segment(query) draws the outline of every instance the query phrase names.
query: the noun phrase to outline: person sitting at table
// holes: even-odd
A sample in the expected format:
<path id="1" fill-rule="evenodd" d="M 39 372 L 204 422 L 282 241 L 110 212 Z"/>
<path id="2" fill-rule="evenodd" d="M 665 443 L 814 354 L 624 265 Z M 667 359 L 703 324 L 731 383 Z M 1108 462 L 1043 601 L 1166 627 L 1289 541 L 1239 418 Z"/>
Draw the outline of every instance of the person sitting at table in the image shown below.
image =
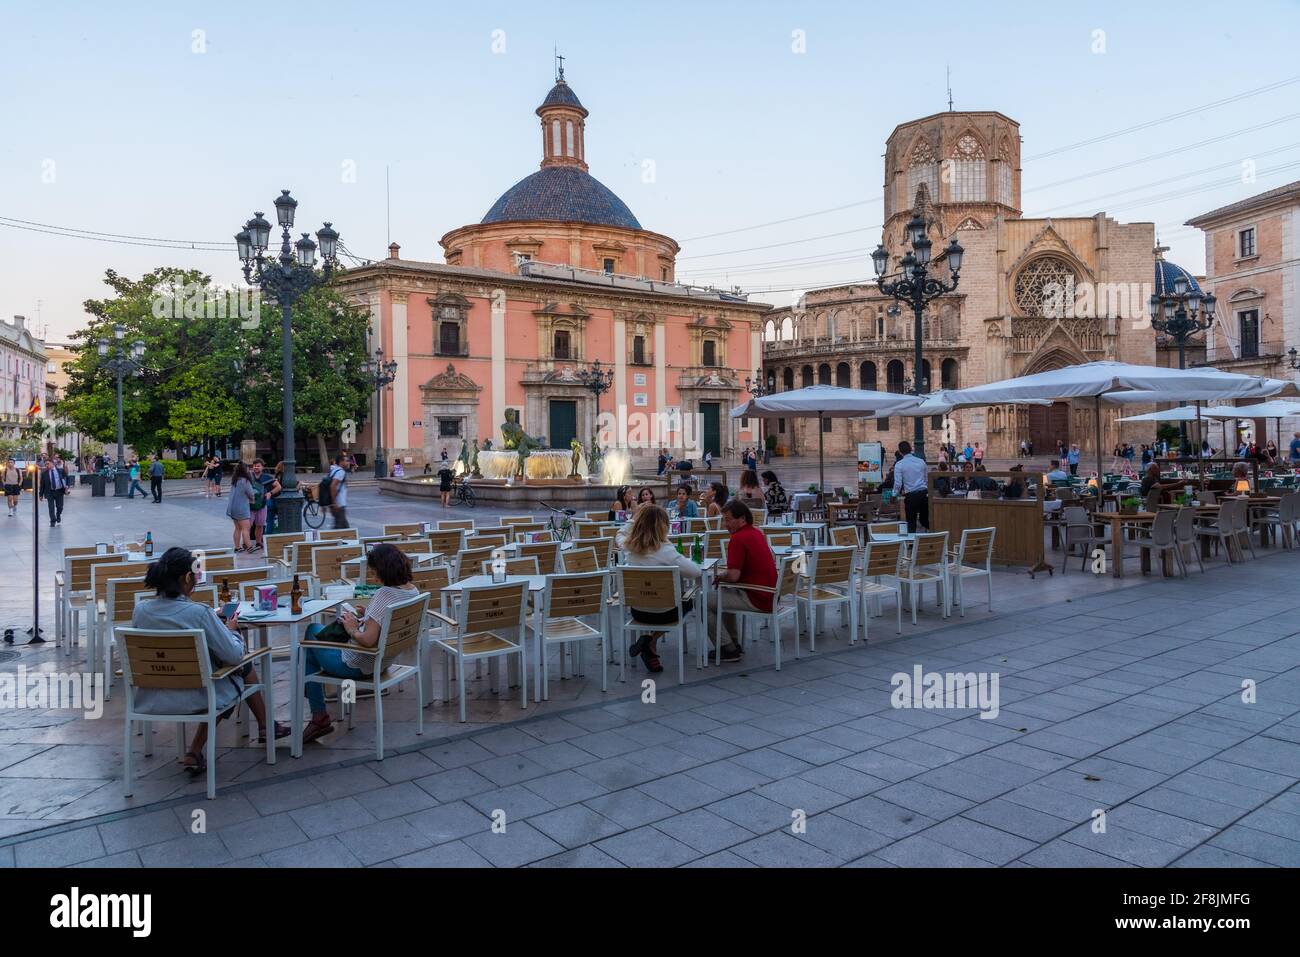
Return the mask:
<path id="1" fill-rule="evenodd" d="M 726 568 L 719 572 L 716 581 L 758 586 L 773 590 L 777 580 L 775 558 L 766 538 L 753 524 L 753 514 L 745 504 L 732 500 L 723 510 L 723 522 L 730 535 L 727 545 Z M 770 612 L 773 606 L 773 596 L 770 591 L 727 589 L 719 591 L 723 635 L 718 635 L 713 615 L 707 624 L 714 644 L 723 641 L 719 657 L 724 662 L 740 661 L 743 652 L 737 640 L 738 630 L 736 616 L 727 612 L 736 610 Z"/>
<path id="2" fill-rule="evenodd" d="M 367 565 L 382 585 L 370 598 L 364 616 L 359 620 L 350 612 L 344 611 L 338 619 L 352 641 L 364 648 L 373 648 L 378 644 L 386 609 L 392 605 L 414 597 L 419 592 L 413 581 L 410 558 L 393 544 L 381 543 L 371 548 L 366 556 Z M 362 654 L 342 648 L 304 648 L 304 675 L 323 673 L 337 678 L 370 679 L 376 661 L 375 656 Z M 304 690 L 311 709 L 311 719 L 302 732 L 305 744 L 333 731 L 332 720 L 325 703 L 324 685 L 306 681 Z M 324 626 L 312 625 L 307 628 L 306 639 L 311 640 Z"/>
<path id="3" fill-rule="evenodd" d="M 692 490 L 690 486 L 684 483 L 677 488 L 673 511 L 673 518 L 678 519 L 699 517 L 698 505 L 692 500 Z"/>
<path id="4" fill-rule="evenodd" d="M 721 515 L 723 507 L 726 503 L 728 496 L 728 487 L 721 482 L 714 482 L 701 494 L 701 503 L 704 507 L 706 517 L 715 517 Z"/>
<path id="5" fill-rule="evenodd" d="M 1070 476 L 1067 472 L 1062 469 L 1059 460 L 1053 459 L 1050 463 L 1050 470 L 1045 477 L 1050 484 L 1063 484 L 1068 485 Z"/>
<path id="6" fill-rule="evenodd" d="M 767 510 L 769 517 L 780 515 L 789 509 L 789 497 L 777 478 L 775 472 L 768 470 L 762 473 L 761 478 L 765 490 L 764 495 Z"/>
<path id="7" fill-rule="evenodd" d="M 1238 491 L 1240 482 L 1246 482 L 1248 487 L 1250 483 L 1249 467 L 1245 462 L 1234 464 L 1232 474 L 1232 490 L 1234 494 L 1243 494 Z M 1249 494 L 1248 490 L 1245 494 Z"/>
<path id="8" fill-rule="evenodd" d="M 1162 492 L 1181 487 L 1185 484 L 1181 481 L 1161 482 L 1161 470 L 1158 463 L 1154 462 L 1148 465 L 1143 479 L 1140 485 L 1140 494 L 1144 499 L 1154 488 Z"/>
<path id="9" fill-rule="evenodd" d="M 617 512 L 621 511 L 630 512 L 635 508 L 635 502 L 629 485 L 623 485 L 618 488 L 615 499 L 609 511 L 608 520 L 614 522 L 617 518 Z"/>
<path id="10" fill-rule="evenodd" d="M 638 507 L 645 504 L 655 504 L 656 498 L 653 490 L 648 486 L 643 486 L 638 494 L 636 502 Z"/>
<path id="11" fill-rule="evenodd" d="M 669 518 L 663 508 L 649 503 L 639 509 L 630 529 L 621 540 L 626 566 L 675 566 L 680 569 L 682 578 L 698 580 L 702 575 L 701 567 L 686 556 L 678 553 L 668 540 Z M 654 632 L 639 637 L 629 648 L 629 656 L 640 656 L 649 672 L 658 673 L 663 671 L 657 652 L 656 644 L 664 632 Z M 650 625 L 676 624 L 678 620 L 678 609 L 654 610 L 631 608 L 629 613 L 638 622 Z M 688 599 L 683 603 L 682 611 L 689 614 L 694 604 Z"/>
<path id="12" fill-rule="evenodd" d="M 1024 497 L 1025 486 L 1023 480 L 1018 476 L 1012 476 L 1008 481 L 1003 491 L 1003 497 L 1009 500 L 1020 499 Z M 1008 470 L 1012 472 L 1023 472 L 1024 468 L 1023 465 L 1017 464 Z"/>
<path id="13" fill-rule="evenodd" d="M 752 508 L 765 508 L 765 499 L 759 480 L 757 472 L 751 469 L 743 472 L 740 478 L 739 489 L 736 498 L 744 502 Z"/>
<path id="14" fill-rule="evenodd" d="M 998 492 L 998 484 L 996 480 L 986 474 L 986 470 L 981 464 L 975 467 L 975 475 L 968 481 L 968 489 L 983 492 Z"/>
<path id="15" fill-rule="evenodd" d="M 238 611 L 225 623 L 210 605 L 188 598 L 195 588 L 194 555 L 187 549 L 172 546 L 147 568 L 144 581 L 146 586 L 155 589 L 156 597 L 140 601 L 135 607 L 131 623 L 133 628 L 163 630 L 192 629 L 202 631 L 215 667 L 235 665 L 247 654 L 245 644 L 235 629 L 238 623 Z M 201 714 L 208 709 L 207 689 L 140 687 L 134 694 L 135 709 L 140 712 L 166 714 Z M 260 683 L 252 662 L 213 682 L 213 692 L 220 720 L 230 716 L 241 692 L 247 683 Z M 208 726 L 200 722 L 182 764 L 188 773 L 196 775 L 207 771 L 204 753 Z M 257 692 L 246 700 L 261 730 L 259 738 L 265 740 L 267 717 L 263 695 Z M 274 722 L 274 735 L 278 739 L 288 736 L 291 729 L 286 723 Z"/>
<path id="16" fill-rule="evenodd" d="M 933 487 L 937 496 L 948 496 L 952 494 L 952 489 L 951 484 L 947 476 L 947 469 L 946 456 L 941 452 L 940 460 L 936 468 L 936 472 L 940 473 L 934 478 Z"/>

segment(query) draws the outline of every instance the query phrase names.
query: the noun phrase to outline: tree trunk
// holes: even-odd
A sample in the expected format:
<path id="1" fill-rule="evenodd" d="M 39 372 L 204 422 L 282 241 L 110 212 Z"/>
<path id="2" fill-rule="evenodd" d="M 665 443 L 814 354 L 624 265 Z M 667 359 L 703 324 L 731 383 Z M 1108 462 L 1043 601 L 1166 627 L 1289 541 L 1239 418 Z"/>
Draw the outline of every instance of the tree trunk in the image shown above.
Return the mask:
<path id="1" fill-rule="evenodd" d="M 320 462 L 320 470 L 323 472 L 327 471 L 329 466 L 329 457 L 325 437 L 323 434 L 318 434 L 317 439 Z"/>

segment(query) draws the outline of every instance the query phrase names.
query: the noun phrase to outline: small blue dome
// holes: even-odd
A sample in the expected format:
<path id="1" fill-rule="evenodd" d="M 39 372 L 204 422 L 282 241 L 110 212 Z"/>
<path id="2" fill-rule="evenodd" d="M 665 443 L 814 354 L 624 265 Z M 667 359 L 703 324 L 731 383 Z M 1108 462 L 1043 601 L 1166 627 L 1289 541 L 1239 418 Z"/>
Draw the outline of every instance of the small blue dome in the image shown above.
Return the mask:
<path id="1" fill-rule="evenodd" d="M 482 220 L 482 224 L 510 221 L 535 221 L 576 222 L 640 230 L 640 223 L 625 204 L 614 193 L 584 170 L 571 166 L 544 167 L 515 184 L 498 199 Z"/>
<path id="2" fill-rule="evenodd" d="M 1174 284 L 1180 276 L 1185 277 L 1189 286 L 1189 291 L 1201 291 L 1198 283 L 1191 273 L 1182 267 L 1162 259 L 1157 259 L 1155 265 L 1155 294 L 1161 296 L 1174 294 Z"/>

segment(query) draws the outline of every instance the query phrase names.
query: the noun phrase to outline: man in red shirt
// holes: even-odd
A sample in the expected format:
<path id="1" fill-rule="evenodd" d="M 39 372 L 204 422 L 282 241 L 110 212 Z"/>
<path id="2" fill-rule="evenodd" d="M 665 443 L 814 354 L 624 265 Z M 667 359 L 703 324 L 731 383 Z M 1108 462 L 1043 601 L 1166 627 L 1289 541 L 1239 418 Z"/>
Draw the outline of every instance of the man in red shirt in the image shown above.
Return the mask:
<path id="1" fill-rule="evenodd" d="M 730 535 L 725 569 L 718 574 L 715 581 L 759 586 L 770 590 L 728 588 L 719 590 L 717 601 L 721 602 L 723 630 L 726 638 L 721 651 L 721 661 L 738 662 L 743 654 L 736 639 L 738 632 L 736 616 L 726 612 L 738 610 L 767 613 L 771 611 L 777 575 L 774 557 L 766 538 L 753 524 L 753 515 L 748 506 L 734 499 L 722 507 L 722 520 Z M 717 642 L 715 619 L 711 614 L 708 624 L 713 642 Z"/>

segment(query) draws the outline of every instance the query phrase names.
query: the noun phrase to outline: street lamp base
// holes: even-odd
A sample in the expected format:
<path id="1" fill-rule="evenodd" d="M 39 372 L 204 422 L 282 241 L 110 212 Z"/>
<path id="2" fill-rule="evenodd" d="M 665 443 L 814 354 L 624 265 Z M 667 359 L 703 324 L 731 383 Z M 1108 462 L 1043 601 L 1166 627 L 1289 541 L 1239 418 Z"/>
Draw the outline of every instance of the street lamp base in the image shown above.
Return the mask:
<path id="1" fill-rule="evenodd" d="M 114 480 L 114 497 L 123 497 L 128 494 L 129 484 L 129 475 L 123 473 L 119 471 Z"/>
<path id="2" fill-rule="evenodd" d="M 275 498 L 277 530 L 282 533 L 300 533 L 303 528 L 303 497 L 299 489 L 295 488 L 291 490 L 284 490 Z"/>
<path id="3" fill-rule="evenodd" d="M 377 479 L 386 477 L 388 473 L 386 462 L 383 458 L 376 457 L 374 467 L 374 477 Z"/>

